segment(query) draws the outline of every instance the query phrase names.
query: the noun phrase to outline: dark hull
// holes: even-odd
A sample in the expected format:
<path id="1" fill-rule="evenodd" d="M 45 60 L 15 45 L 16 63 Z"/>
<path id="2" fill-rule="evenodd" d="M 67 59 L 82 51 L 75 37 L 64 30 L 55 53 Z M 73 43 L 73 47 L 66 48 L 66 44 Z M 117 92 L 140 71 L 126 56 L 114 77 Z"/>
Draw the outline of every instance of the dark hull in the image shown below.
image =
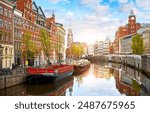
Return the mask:
<path id="1" fill-rule="evenodd" d="M 74 71 L 73 75 L 77 75 L 82 74 L 90 68 L 90 65 L 85 65 L 87 66 L 74 66 Z"/>
<path id="2" fill-rule="evenodd" d="M 45 73 L 46 74 L 40 74 L 30 75 L 26 77 L 26 82 L 30 84 L 44 84 L 54 82 L 56 81 L 64 78 L 72 75 L 74 71 L 75 70 L 73 70 L 63 73 L 59 74 L 49 75 Z"/>
<path id="3" fill-rule="evenodd" d="M 27 90 L 27 94 L 29 95 L 42 96 L 40 95 L 49 96 L 60 96 L 58 95 L 62 96 L 65 95 L 66 90 L 71 87 L 73 86 L 73 77 L 71 76 L 67 76 L 69 77 L 66 77 L 62 79 L 57 82 L 51 84 L 50 82 L 50 84 L 46 84 L 38 85 L 36 89 L 36 86 L 37 85 L 31 85 L 27 86 L 29 87 Z"/>

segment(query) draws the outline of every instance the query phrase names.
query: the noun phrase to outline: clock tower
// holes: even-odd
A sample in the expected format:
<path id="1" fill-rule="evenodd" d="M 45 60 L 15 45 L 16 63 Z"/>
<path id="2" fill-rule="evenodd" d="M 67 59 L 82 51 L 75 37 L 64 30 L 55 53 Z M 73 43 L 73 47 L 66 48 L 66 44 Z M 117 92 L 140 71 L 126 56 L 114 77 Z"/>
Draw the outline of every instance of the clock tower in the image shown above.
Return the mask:
<path id="1" fill-rule="evenodd" d="M 129 34 L 133 34 L 136 33 L 136 16 L 134 14 L 133 10 L 131 10 L 131 13 L 130 13 L 128 22 Z"/>

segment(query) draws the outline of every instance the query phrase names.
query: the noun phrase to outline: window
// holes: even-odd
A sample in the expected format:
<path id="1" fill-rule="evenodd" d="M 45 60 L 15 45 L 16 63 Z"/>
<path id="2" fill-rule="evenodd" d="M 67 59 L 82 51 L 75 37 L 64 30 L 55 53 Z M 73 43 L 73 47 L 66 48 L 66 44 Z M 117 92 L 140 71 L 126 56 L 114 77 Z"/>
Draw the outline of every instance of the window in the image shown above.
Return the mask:
<path id="1" fill-rule="evenodd" d="M 8 38 L 9 42 L 12 42 L 12 37 L 11 33 L 8 34 L 9 40 Z"/>
<path id="2" fill-rule="evenodd" d="M 5 53 L 7 56 L 7 46 L 5 49 Z"/>
<path id="3" fill-rule="evenodd" d="M 7 9 L 4 9 L 4 14 L 7 18 Z"/>
<path id="4" fill-rule="evenodd" d="M 3 7 L 0 6 L 0 14 L 3 15 Z"/>
<path id="5" fill-rule="evenodd" d="M 12 16 L 12 14 L 10 10 L 9 11 L 9 18 L 13 17 Z"/>
<path id="6" fill-rule="evenodd" d="M 5 61 L 6 61 L 5 63 L 6 68 L 7 67 L 7 57 Z"/>
<path id="7" fill-rule="evenodd" d="M 11 59 L 10 62 L 9 66 L 11 66 Z"/>
<path id="8" fill-rule="evenodd" d="M 21 39 L 22 36 L 21 29 L 19 32 L 19 36 Z"/>
<path id="9" fill-rule="evenodd" d="M 9 22 L 8 29 L 11 30 L 12 30 L 11 22 Z"/>
<path id="10" fill-rule="evenodd" d="M 0 31 L 0 41 L 2 41 L 2 37 L 3 35 L 2 31 Z"/>
<path id="11" fill-rule="evenodd" d="M 15 27 L 14 32 L 15 38 L 17 35 L 17 29 Z"/>
<path id="12" fill-rule="evenodd" d="M 3 36 L 3 41 L 7 41 L 6 40 L 7 33 L 5 32 Z"/>
<path id="13" fill-rule="evenodd" d="M 9 37 L 8 38 L 8 33 L 6 33 L 6 41 L 10 40 L 8 39 Z"/>
<path id="14" fill-rule="evenodd" d="M 3 26 L 3 21 L 4 20 L 0 19 L 0 28 L 4 27 Z"/>
<path id="15" fill-rule="evenodd" d="M 7 29 L 7 21 L 4 21 L 4 28 Z"/>
<path id="16" fill-rule="evenodd" d="M 12 49 L 10 49 L 10 53 L 12 56 Z"/>

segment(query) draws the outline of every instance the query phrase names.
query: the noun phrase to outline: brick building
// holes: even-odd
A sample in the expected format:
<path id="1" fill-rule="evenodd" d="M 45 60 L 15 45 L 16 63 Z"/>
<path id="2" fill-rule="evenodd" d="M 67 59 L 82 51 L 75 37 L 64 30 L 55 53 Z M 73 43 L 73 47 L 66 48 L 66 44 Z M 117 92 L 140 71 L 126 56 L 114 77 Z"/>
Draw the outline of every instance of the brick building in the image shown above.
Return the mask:
<path id="1" fill-rule="evenodd" d="M 14 28 L 13 24 L 14 14 L 13 16 L 14 9 L 14 5 L 11 3 L 5 0 L 1 0 L 0 3 L 0 45 L 3 47 L 2 58 L 1 60 L 2 62 L 0 67 L 5 68 L 11 68 L 13 63 L 14 63 L 14 51 L 13 40 L 14 42 L 13 33 L 13 26 Z"/>
<path id="2" fill-rule="evenodd" d="M 64 28 L 62 24 L 60 23 L 56 23 L 57 29 L 57 59 L 60 60 L 65 59 L 65 55 L 66 57 L 65 52 L 65 37 L 66 33 Z"/>
<path id="3" fill-rule="evenodd" d="M 24 36 L 26 32 L 30 32 L 28 33 L 31 34 L 31 40 L 34 44 L 37 47 L 38 51 L 33 57 L 27 60 L 32 62 L 28 65 L 40 65 L 45 64 L 46 60 L 47 60 L 42 49 L 41 43 L 39 40 L 40 30 L 43 29 L 47 31 L 49 38 L 51 42 L 51 53 L 49 57 L 51 61 L 55 61 L 58 60 L 58 49 L 57 49 L 59 38 L 60 40 L 59 45 L 62 45 L 61 52 L 61 53 L 65 53 L 65 30 L 62 24 L 56 24 L 55 21 L 55 17 L 54 13 L 53 13 L 51 18 L 46 18 L 46 17 L 41 7 L 36 4 L 33 0 L 1 0 L 0 3 L 0 44 L 2 45 L 3 49 L 2 60 L 3 68 L 7 67 L 11 67 L 13 63 L 20 65 L 20 64 L 25 65 L 26 61 L 24 60 L 28 57 L 23 53 L 27 52 L 25 43 L 21 42 L 23 41 L 22 37 Z M 62 55 L 65 56 L 65 55 L 66 54 Z"/>
<path id="4" fill-rule="evenodd" d="M 124 26 L 119 27 L 117 31 L 116 31 L 114 43 L 114 52 L 115 54 L 119 54 L 119 46 L 120 38 L 121 40 L 124 36 L 132 34 L 137 33 L 137 30 L 139 30 L 141 26 L 140 25 L 139 23 L 136 23 L 136 16 L 134 14 L 133 10 L 132 10 L 128 18 L 128 24 Z"/>
<path id="5" fill-rule="evenodd" d="M 22 49 L 21 51 L 22 43 L 22 12 L 16 9 L 14 11 L 14 61 L 15 65 L 21 65 L 22 59 L 21 55 L 22 57 Z"/>
<path id="6" fill-rule="evenodd" d="M 17 0 L 16 4 L 16 8 L 20 11 L 22 12 L 22 24 L 23 28 L 22 31 L 22 35 L 23 37 L 24 33 L 28 31 L 31 35 L 31 39 L 35 44 L 38 47 L 39 51 L 41 47 L 41 43 L 38 41 L 39 35 L 40 27 L 44 26 L 43 23 L 45 22 L 40 22 L 39 19 L 42 15 L 43 19 L 45 16 L 41 14 L 43 14 L 41 10 L 41 8 L 36 6 L 35 2 L 32 3 L 32 0 Z M 24 53 L 26 50 L 26 45 L 22 44 L 22 48 L 23 60 L 22 62 L 25 66 L 25 58 Z M 36 60 L 36 64 L 37 66 L 37 62 Z M 43 20 L 44 19 L 40 20 L 43 21 Z M 33 62 L 32 65 L 34 64 Z"/>
<path id="7" fill-rule="evenodd" d="M 51 28 L 51 22 L 49 22 L 49 19 L 47 19 L 41 7 L 37 5 L 34 1 L 32 3 L 32 0 L 18 0 L 16 3 L 17 9 L 21 11 L 23 14 L 23 36 L 26 31 L 28 31 L 31 35 L 31 39 L 37 47 L 38 48 L 38 52 L 34 58 L 34 65 L 41 65 L 45 63 L 47 59 L 46 58 L 42 50 L 42 47 L 40 41 L 39 42 L 40 29 L 45 29 L 47 32 L 52 43 L 52 47 L 54 48 L 57 41 L 57 38 L 52 34 L 56 34 L 56 26 L 54 26 L 54 31 L 53 28 Z M 53 50 L 52 48 L 50 56 L 49 55 L 51 61 L 53 58 Z M 23 48 L 22 52 L 26 51 L 25 50 L 25 46 L 24 44 L 22 48 Z M 55 21 L 54 17 L 52 17 L 53 22 L 52 23 L 55 23 Z"/>
<path id="8" fill-rule="evenodd" d="M 57 55 L 56 57 L 57 53 L 57 49 L 56 51 L 58 38 L 57 35 L 57 27 L 55 23 L 56 23 L 55 20 L 55 15 L 53 12 L 52 17 L 47 18 L 46 21 L 46 25 L 49 30 L 50 28 L 49 36 L 50 34 L 51 45 L 51 49 L 52 47 L 50 58 L 52 63 L 53 61 L 55 63 L 57 60 Z"/>

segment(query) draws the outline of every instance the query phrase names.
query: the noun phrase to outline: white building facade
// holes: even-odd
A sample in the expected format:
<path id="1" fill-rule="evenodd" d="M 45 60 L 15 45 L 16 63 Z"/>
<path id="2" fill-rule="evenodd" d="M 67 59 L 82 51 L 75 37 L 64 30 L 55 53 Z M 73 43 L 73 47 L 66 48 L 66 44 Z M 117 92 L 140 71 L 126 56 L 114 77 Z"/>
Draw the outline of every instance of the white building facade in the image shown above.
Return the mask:
<path id="1" fill-rule="evenodd" d="M 87 55 L 90 56 L 94 56 L 94 45 L 89 45 L 87 51 Z"/>

